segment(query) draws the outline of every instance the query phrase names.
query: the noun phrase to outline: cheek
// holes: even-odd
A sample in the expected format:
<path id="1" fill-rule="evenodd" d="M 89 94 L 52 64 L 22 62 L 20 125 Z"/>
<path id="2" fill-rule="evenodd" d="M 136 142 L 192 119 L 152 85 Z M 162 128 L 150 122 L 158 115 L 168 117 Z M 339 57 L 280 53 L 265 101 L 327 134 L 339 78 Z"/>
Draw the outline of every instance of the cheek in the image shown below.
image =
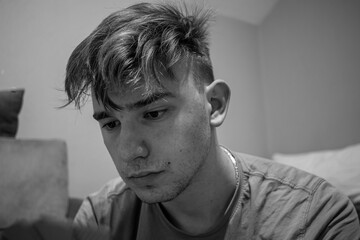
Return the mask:
<path id="1" fill-rule="evenodd" d="M 112 142 L 108 135 L 104 134 L 102 130 L 101 132 L 103 140 L 103 142 L 105 146 L 110 154 L 111 156 L 112 154 L 112 152 L 114 148 L 111 143 L 113 143 L 113 140 Z"/>
<path id="2" fill-rule="evenodd" d="M 118 171 L 120 173 L 121 166 L 120 165 L 120 161 L 116 161 L 117 158 L 118 160 L 118 155 L 117 151 L 118 149 L 116 146 L 115 141 L 116 143 L 115 139 L 110 138 L 108 135 L 102 133 L 103 141 L 104 144 L 107 150 L 110 155 L 110 156 Z"/>
<path id="3" fill-rule="evenodd" d="M 206 114 L 205 110 L 197 108 L 199 109 L 192 109 L 188 110 L 187 114 L 183 114 L 182 118 L 179 118 L 175 125 L 176 137 L 176 141 L 174 145 L 177 145 L 177 149 L 180 153 L 184 154 L 186 153 L 196 155 L 196 151 L 200 151 L 207 145 L 210 138 L 210 128 L 209 119 Z"/>

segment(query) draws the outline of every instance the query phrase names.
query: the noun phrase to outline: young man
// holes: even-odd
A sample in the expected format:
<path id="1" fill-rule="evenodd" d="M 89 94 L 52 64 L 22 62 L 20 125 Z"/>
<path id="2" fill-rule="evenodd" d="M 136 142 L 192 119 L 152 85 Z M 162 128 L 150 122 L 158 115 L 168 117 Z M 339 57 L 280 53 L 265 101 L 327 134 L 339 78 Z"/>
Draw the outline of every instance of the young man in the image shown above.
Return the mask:
<path id="1" fill-rule="evenodd" d="M 114 239 L 308 239 L 356 239 L 360 234 L 360 228 L 356 213 L 350 201 L 322 179 L 289 167 L 255 157 L 233 152 L 219 145 L 215 130 L 225 119 L 230 97 L 230 89 L 224 81 L 214 79 L 209 53 L 207 27 L 211 15 L 210 11 L 188 9 L 169 4 L 143 4 L 134 5 L 110 15 L 74 50 L 68 62 L 65 86 L 69 101 L 80 108 L 87 93 L 91 91 L 95 119 L 99 122 L 104 142 L 121 177 L 110 182 L 99 191 L 85 199 L 75 219 L 76 223 L 88 226 L 108 227 Z"/>

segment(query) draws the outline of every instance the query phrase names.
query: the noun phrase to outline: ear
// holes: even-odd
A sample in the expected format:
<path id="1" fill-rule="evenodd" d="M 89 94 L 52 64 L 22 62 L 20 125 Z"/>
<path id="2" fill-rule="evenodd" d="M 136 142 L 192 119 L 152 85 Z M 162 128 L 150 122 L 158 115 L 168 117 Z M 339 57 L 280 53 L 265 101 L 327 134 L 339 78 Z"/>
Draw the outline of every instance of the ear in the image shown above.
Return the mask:
<path id="1" fill-rule="evenodd" d="M 225 119 L 227 112 L 227 111 L 229 104 L 231 92 L 229 87 L 224 80 L 217 79 L 209 85 L 205 89 L 207 101 L 211 107 L 210 116 L 210 122 L 213 127 L 217 127 L 221 125 Z"/>

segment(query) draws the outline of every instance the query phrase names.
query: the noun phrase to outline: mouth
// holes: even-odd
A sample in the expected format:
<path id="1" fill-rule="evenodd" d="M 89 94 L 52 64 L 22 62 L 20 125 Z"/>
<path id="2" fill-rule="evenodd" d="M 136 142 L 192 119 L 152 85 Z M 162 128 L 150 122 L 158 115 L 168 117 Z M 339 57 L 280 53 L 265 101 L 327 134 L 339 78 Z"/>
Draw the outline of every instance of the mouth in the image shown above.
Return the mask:
<path id="1" fill-rule="evenodd" d="M 141 171 L 143 172 L 138 172 L 130 174 L 128 178 L 131 179 L 141 179 L 143 178 L 155 176 L 160 174 L 163 171 Z"/>

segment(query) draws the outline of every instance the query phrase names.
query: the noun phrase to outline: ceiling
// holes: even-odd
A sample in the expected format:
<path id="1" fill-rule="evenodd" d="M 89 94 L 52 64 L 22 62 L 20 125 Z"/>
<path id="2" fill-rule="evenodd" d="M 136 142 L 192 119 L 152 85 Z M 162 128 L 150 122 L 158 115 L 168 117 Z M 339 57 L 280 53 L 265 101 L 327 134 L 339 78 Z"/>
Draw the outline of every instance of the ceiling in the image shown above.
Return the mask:
<path id="1" fill-rule="evenodd" d="M 219 14 L 238 19 L 252 24 L 259 25 L 263 20 L 271 11 L 275 5 L 279 0 L 203 0 L 205 4 L 207 4 L 214 8 Z"/>

